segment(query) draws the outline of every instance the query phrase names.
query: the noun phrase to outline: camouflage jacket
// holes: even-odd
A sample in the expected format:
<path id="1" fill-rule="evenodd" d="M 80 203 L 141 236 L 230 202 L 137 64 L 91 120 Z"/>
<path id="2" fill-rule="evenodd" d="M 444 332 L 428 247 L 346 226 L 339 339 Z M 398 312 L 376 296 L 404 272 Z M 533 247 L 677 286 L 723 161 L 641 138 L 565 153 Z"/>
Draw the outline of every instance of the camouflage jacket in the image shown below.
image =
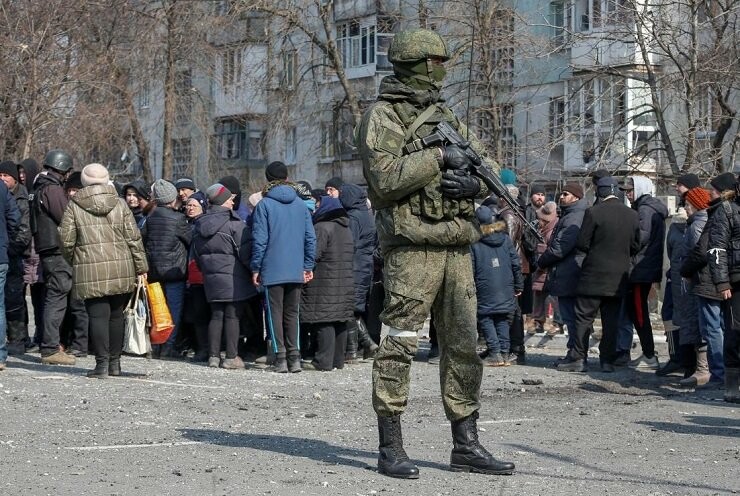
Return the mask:
<path id="1" fill-rule="evenodd" d="M 376 224 L 380 243 L 383 249 L 404 245 L 465 246 L 473 243 L 481 237 L 474 213 L 473 199 L 456 200 L 441 196 L 441 187 L 440 148 L 431 148 L 405 153 L 403 149 L 407 143 L 431 134 L 437 123 L 443 120 L 449 122 L 464 136 L 468 135 L 467 129 L 443 103 L 430 96 L 429 92 L 415 90 L 403 84 L 394 76 L 388 76 L 381 82 L 379 99 L 367 110 L 357 130 L 357 143 L 363 162 L 363 173 L 368 185 L 368 196 L 376 212 Z M 406 136 L 412 124 L 432 104 L 438 108 L 411 136 Z M 483 147 L 475 137 L 470 136 L 471 145 L 481 156 L 486 157 Z M 488 196 L 488 189 L 481 180 L 480 198 Z"/>

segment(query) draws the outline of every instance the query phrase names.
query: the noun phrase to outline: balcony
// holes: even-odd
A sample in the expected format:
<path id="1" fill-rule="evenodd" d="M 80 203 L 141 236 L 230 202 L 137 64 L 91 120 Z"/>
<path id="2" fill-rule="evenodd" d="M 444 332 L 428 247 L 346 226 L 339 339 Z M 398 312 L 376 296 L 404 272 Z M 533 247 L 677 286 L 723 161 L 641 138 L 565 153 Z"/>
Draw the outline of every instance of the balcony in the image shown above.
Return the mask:
<path id="1" fill-rule="evenodd" d="M 644 60 L 638 46 L 633 41 L 616 39 L 611 33 L 593 31 L 586 33 L 582 33 L 573 39 L 571 50 L 571 65 L 575 71 L 584 70 L 596 70 L 601 67 L 624 67 L 644 64 Z"/>

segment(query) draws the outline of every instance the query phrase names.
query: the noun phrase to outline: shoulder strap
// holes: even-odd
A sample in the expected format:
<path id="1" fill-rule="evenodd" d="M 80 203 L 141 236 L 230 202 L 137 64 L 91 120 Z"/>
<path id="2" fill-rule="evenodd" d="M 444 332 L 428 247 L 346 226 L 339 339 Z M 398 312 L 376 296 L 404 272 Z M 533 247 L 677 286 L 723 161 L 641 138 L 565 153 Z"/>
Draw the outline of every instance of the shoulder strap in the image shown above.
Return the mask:
<path id="1" fill-rule="evenodd" d="M 416 132 L 420 126 L 424 124 L 439 108 L 436 103 L 426 108 L 413 122 L 409 127 L 406 132 L 404 138 L 404 142 L 408 142 L 411 137 L 416 136 Z"/>

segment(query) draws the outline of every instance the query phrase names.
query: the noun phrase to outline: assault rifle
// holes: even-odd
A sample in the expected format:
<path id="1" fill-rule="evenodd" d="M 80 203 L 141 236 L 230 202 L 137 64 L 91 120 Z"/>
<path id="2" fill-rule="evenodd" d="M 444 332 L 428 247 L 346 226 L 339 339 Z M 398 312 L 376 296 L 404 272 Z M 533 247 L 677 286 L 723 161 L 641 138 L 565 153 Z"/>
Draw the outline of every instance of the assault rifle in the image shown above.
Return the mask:
<path id="1" fill-rule="evenodd" d="M 530 232 L 537 238 L 539 242 L 544 243 L 544 239 L 536 225 L 531 224 L 521 212 L 517 200 L 513 198 L 500 180 L 483 160 L 478 153 L 469 146 L 469 142 L 464 139 L 448 122 L 442 121 L 436 127 L 433 133 L 420 140 L 421 147 L 426 148 L 436 146 L 443 146 L 453 144 L 459 146 L 471 161 L 472 165 L 469 170 L 471 174 L 481 179 L 496 196 L 502 199 Z"/>

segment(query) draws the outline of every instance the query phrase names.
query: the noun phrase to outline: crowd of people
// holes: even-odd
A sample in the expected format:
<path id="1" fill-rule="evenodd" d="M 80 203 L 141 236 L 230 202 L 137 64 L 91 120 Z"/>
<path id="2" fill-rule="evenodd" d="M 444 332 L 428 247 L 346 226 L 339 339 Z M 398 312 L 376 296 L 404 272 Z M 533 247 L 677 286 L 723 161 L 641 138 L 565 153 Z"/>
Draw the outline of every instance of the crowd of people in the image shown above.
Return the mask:
<path id="1" fill-rule="evenodd" d="M 0 162 L 0 281 L 7 339 L 0 338 L 0 369 L 9 355 L 40 352 L 44 364 L 69 365 L 91 352 L 97 360 L 91 378 L 120 374 L 125 309 L 137 284 L 160 282 L 175 328 L 165 344 L 152 347 L 152 358 L 187 359 L 226 369 L 243 369 L 246 362 L 263 363 L 276 373 L 337 370 L 360 359 L 372 358 L 380 338 L 380 312 L 383 306 L 383 258 L 378 246 L 373 210 L 362 187 L 332 177 L 321 190 L 288 177 L 288 168 L 279 161 L 266 166 L 264 187 L 254 194 L 243 194 L 238 178 L 227 176 L 201 191 L 191 178 L 115 184 L 102 164 L 89 164 L 76 173 L 69 153 L 52 149 L 39 168 L 34 160 Z M 586 372 L 597 334 L 600 370 L 607 374 L 619 367 L 654 370 L 657 375 L 682 374 L 680 385 L 693 388 L 726 387 L 726 399 L 738 402 L 738 325 L 732 317 L 740 298 L 734 289 L 740 282 L 740 206 L 736 200 L 737 178 L 731 173 L 719 174 L 704 188 L 693 173 L 679 177 L 675 186 L 680 206 L 673 214 L 656 196 L 654 182 L 643 176 L 612 177 L 605 169 L 591 175 L 595 200 L 587 199 L 582 183 L 569 182 L 550 198 L 543 184 L 517 184 L 513 171 L 503 170 L 500 175 L 511 197 L 518 198 L 525 223 L 503 199 L 491 194 L 475 209 L 481 237 L 472 247 L 481 358 L 486 366 L 501 367 L 526 363 L 527 348 L 547 347 L 556 334 L 567 334 L 567 354 L 554 364 L 558 371 Z M 666 276 L 661 312 L 671 357 L 661 365 L 655 349 L 649 299 Z M 431 319 L 429 362 L 438 363 L 440 353 Z M 30 294 L 36 327 L 30 337 L 26 294 Z M 634 331 L 639 337 L 640 355 L 631 357 Z M 664 275 L 664 251 L 670 266 Z M 598 313 L 601 325 L 593 328 Z"/>

